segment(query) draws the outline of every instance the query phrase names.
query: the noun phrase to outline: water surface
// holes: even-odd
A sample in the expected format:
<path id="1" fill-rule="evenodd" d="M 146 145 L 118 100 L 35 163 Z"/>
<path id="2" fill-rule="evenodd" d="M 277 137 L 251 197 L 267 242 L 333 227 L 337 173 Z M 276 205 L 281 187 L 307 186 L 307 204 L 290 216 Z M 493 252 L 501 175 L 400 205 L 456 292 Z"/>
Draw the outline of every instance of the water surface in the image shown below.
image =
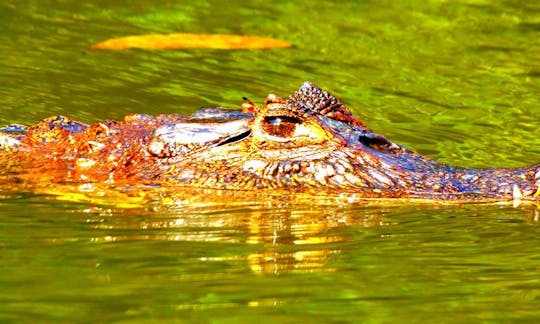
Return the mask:
<path id="1" fill-rule="evenodd" d="M 243 95 L 260 104 L 269 91 L 286 97 L 308 79 L 336 94 L 372 129 L 421 153 L 445 162 L 468 167 L 514 167 L 540 161 L 540 141 L 537 137 L 540 81 L 540 6 L 534 1 L 358 1 L 354 2 L 292 1 L 280 5 L 259 1 L 176 1 L 95 1 L 90 5 L 73 1 L 4 1 L 0 5 L 0 73 L 1 123 L 34 123 L 49 115 L 64 114 L 86 122 L 120 118 L 129 113 L 190 113 L 203 106 L 239 107 Z M 292 203 L 286 199 L 235 204 L 194 204 L 188 200 L 180 203 L 162 197 L 145 204 L 109 203 L 74 195 L 55 196 L 23 193 L 2 195 L 0 213 L 0 319 L 15 322 L 146 321 L 161 320 L 254 322 L 263 318 L 288 322 L 393 321 L 538 321 L 540 248 L 538 214 L 535 206 L 470 204 L 454 205 L 399 203 Z M 179 51 L 90 51 L 90 46 L 105 39 L 129 35 L 167 32 L 228 33 L 272 37 L 294 42 L 295 48 L 258 51 L 191 50 Z"/>

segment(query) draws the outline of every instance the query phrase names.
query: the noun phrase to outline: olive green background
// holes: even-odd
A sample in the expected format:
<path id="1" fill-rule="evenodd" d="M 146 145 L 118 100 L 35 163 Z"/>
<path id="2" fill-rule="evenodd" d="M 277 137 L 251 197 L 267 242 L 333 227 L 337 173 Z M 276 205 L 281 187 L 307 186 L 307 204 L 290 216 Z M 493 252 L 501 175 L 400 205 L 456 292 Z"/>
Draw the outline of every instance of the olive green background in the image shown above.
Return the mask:
<path id="1" fill-rule="evenodd" d="M 539 118 L 540 104 L 540 5 L 535 1 L 289 1 L 285 3 L 262 1 L 16 1 L 0 1 L 0 123 L 34 123 L 50 115 L 65 114 L 85 122 L 121 118 L 128 113 L 190 113 L 203 106 L 239 107 L 243 95 L 260 104 L 268 92 L 286 96 L 309 79 L 342 99 L 370 128 L 405 146 L 445 162 L 468 167 L 512 167 L 540 162 Z M 0 204 L 0 319 L 17 322 L 155 321 L 250 322 L 262 319 L 289 322 L 378 322 L 539 320 L 540 316 L 540 248 L 538 216 L 534 206 L 479 205 L 303 206 L 255 204 L 252 208 L 224 207 L 160 209 L 127 209 L 98 207 L 83 203 L 61 202 L 40 195 L 3 195 Z M 253 51 L 200 50 L 164 51 L 90 51 L 90 45 L 117 36 L 171 32 L 244 34 L 277 38 L 295 43 L 293 48 Z"/>

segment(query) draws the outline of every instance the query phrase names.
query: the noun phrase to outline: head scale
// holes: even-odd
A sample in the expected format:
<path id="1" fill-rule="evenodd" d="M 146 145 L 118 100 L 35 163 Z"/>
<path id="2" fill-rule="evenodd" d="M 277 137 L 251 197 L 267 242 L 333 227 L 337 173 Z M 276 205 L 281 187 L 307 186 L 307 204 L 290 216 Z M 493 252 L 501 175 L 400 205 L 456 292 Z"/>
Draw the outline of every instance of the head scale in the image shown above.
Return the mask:
<path id="1" fill-rule="evenodd" d="M 314 84 L 310 82 L 304 82 L 300 89 L 298 90 L 287 99 L 287 103 L 300 109 L 300 110 L 316 112 L 326 117 L 360 127 L 366 131 L 370 132 L 369 128 L 356 118 L 342 102 L 326 91 L 318 87 Z"/>

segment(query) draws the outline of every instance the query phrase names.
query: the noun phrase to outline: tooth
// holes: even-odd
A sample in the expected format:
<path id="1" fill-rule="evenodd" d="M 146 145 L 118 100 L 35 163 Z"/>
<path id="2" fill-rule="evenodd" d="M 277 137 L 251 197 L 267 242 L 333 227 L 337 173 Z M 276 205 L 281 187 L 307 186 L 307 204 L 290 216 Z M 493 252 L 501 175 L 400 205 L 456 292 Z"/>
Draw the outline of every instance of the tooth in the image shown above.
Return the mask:
<path id="1" fill-rule="evenodd" d="M 523 196 L 521 191 L 518 185 L 514 184 L 513 187 L 513 199 L 516 200 L 520 200 Z"/>

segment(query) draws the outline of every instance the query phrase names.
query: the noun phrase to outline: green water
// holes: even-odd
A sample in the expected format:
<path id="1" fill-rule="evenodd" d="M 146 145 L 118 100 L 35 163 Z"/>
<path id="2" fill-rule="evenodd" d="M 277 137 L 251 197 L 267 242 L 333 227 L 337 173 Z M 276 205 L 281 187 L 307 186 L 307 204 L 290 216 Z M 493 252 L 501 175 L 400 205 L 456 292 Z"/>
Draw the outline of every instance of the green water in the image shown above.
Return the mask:
<path id="1" fill-rule="evenodd" d="M 202 106 L 239 106 L 243 95 L 258 103 L 270 92 L 286 96 L 308 79 L 338 95 L 370 128 L 423 154 L 456 165 L 476 167 L 512 167 L 540 161 L 540 140 L 538 136 L 540 101 L 540 5 L 535 1 L 358 1 L 354 2 L 290 1 L 283 5 L 262 1 L 105 1 L 86 4 L 71 0 L 0 1 L 0 123 L 33 123 L 49 115 L 65 114 L 86 122 L 120 118 L 129 113 L 190 113 Z M 321 205 L 259 202 L 243 206 L 180 206 L 164 208 L 157 201 L 146 207 L 128 209 L 79 202 L 59 201 L 47 196 L 23 194 L 3 196 L 0 203 L 0 320 L 16 322 L 149 322 L 157 320 L 196 322 L 300 322 L 427 322 L 540 321 L 540 225 L 537 207 L 501 205 L 366 205 L 357 204 Z M 250 34 L 292 41 L 295 48 L 258 51 L 226 51 L 214 50 L 97 52 L 89 50 L 90 45 L 116 36 L 170 32 Z"/>

